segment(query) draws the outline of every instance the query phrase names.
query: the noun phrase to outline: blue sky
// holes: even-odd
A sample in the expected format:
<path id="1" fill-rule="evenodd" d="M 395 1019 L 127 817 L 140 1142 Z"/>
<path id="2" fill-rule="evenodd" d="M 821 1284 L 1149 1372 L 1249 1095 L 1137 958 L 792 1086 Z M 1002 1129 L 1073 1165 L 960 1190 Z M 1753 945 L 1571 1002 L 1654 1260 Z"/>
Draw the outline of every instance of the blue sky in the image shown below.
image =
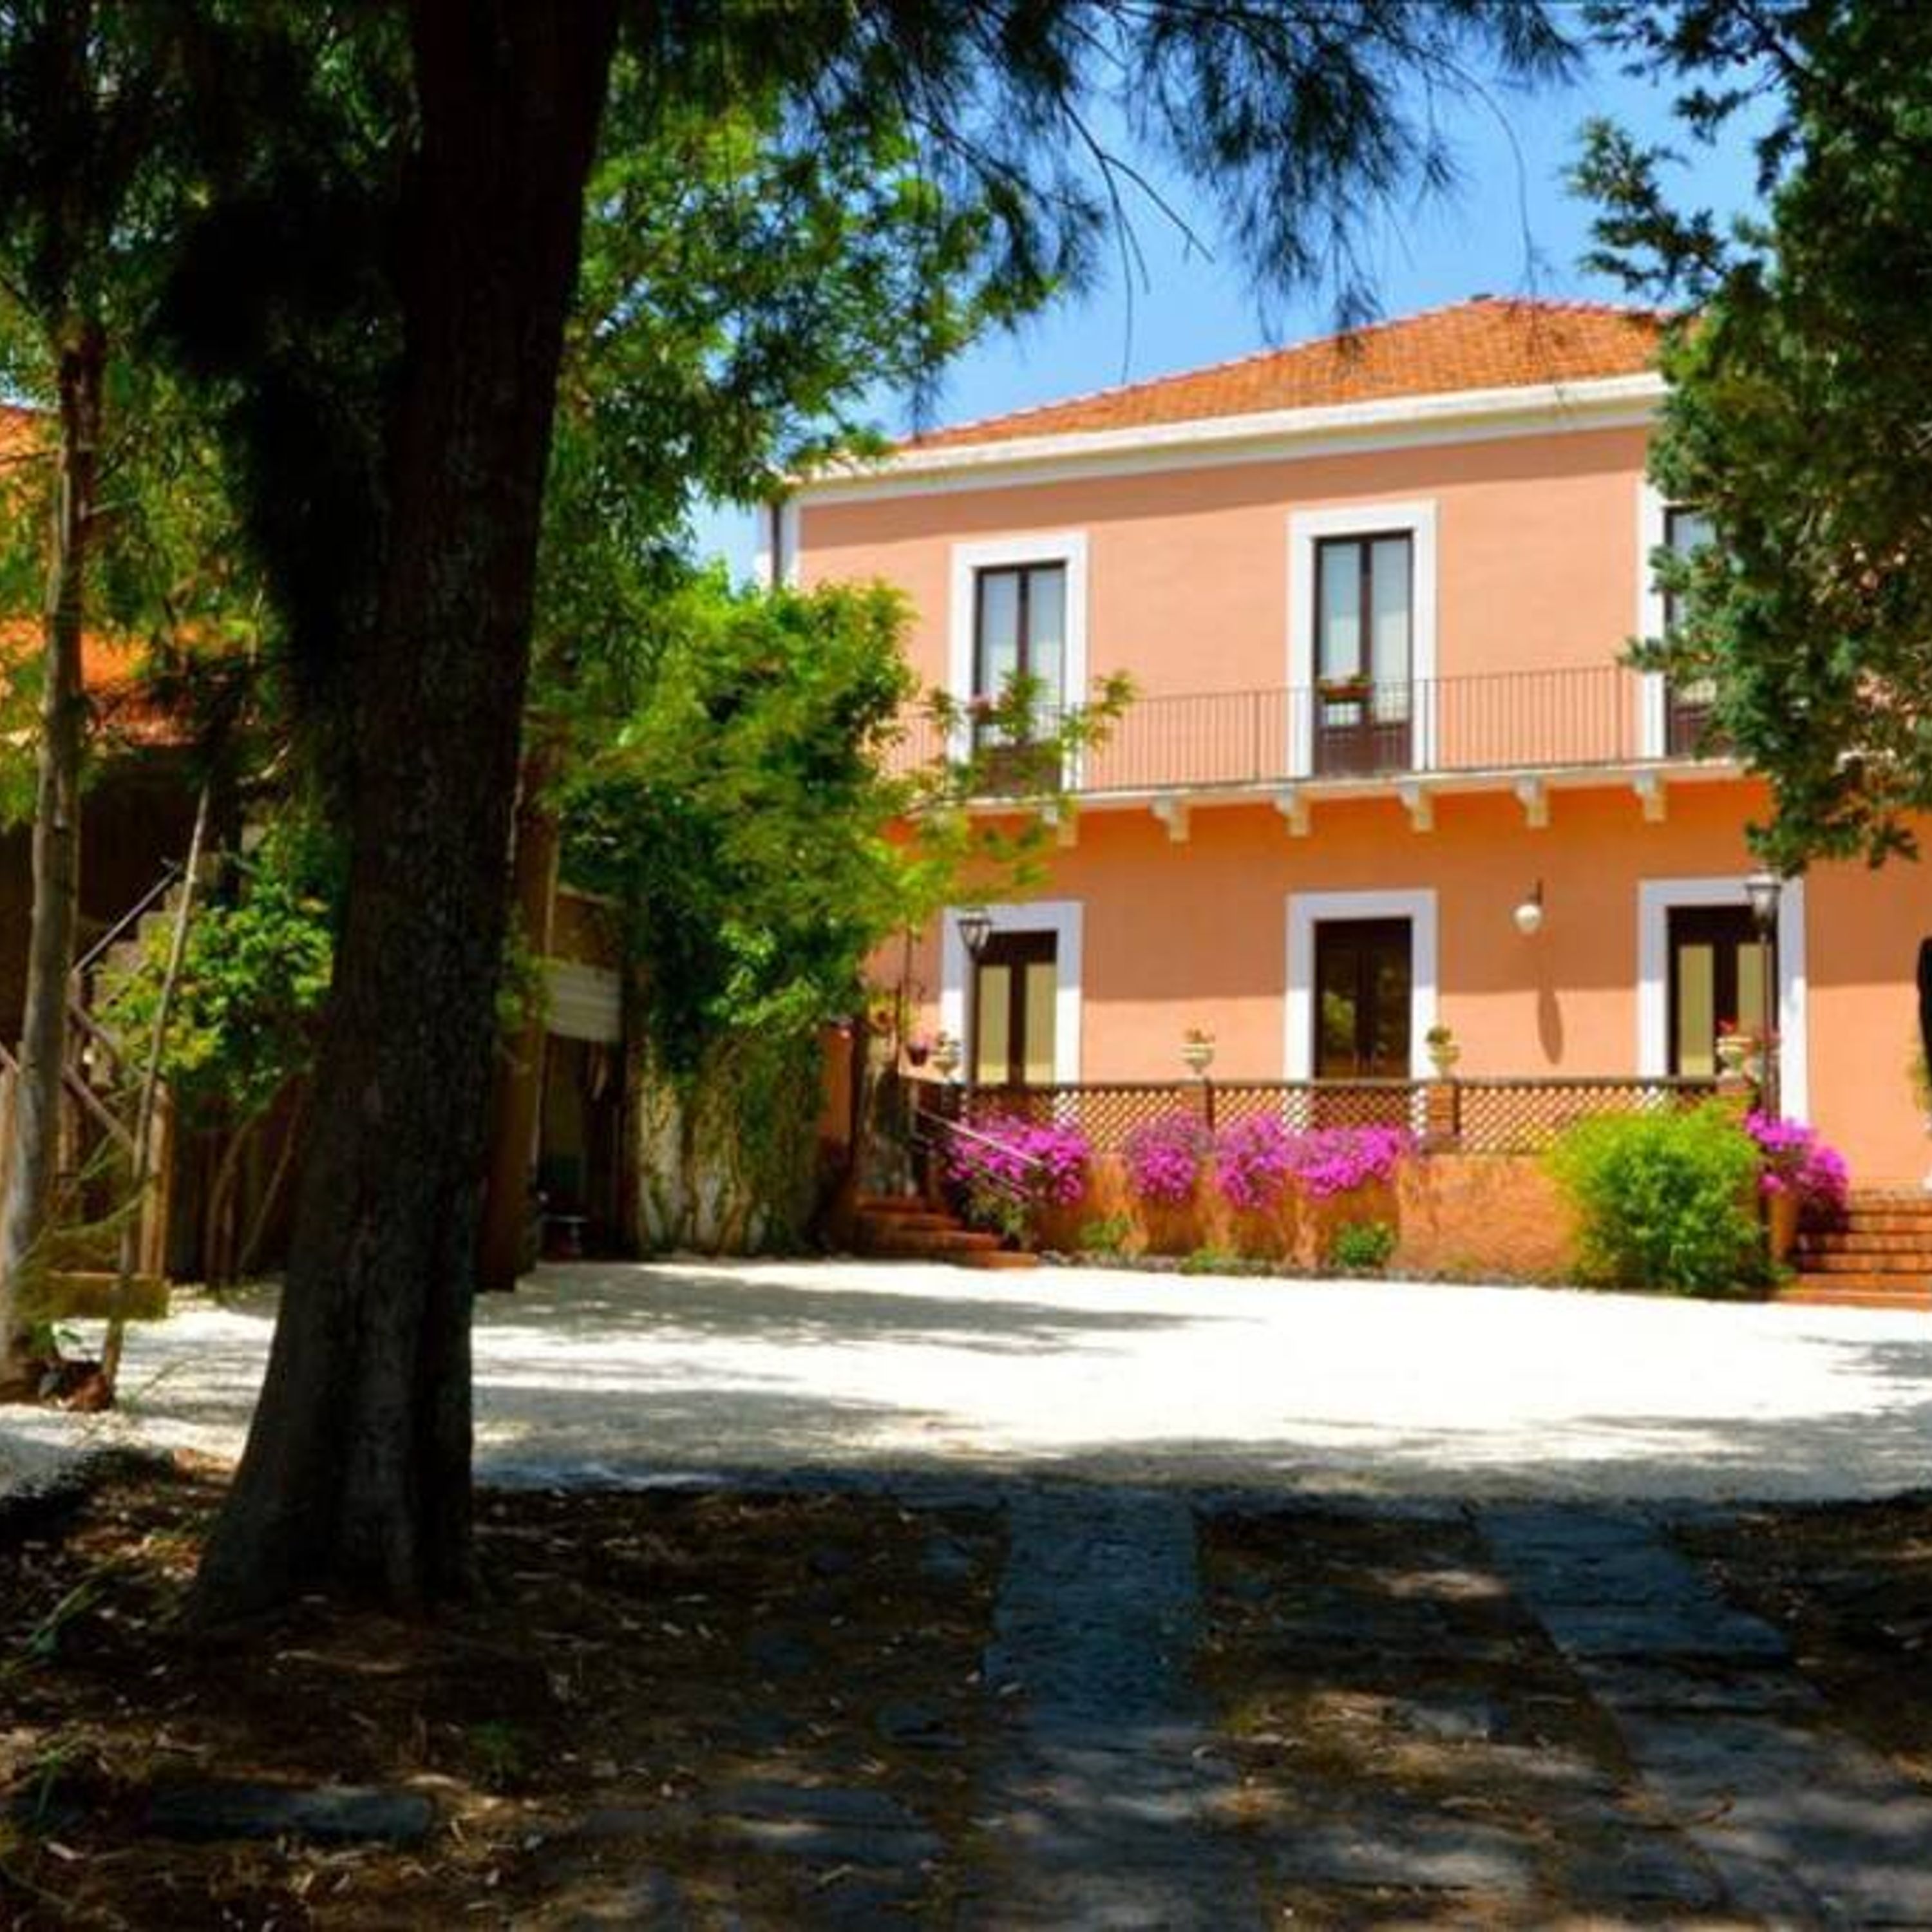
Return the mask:
<path id="1" fill-rule="evenodd" d="M 1563 186 L 1582 122 L 1599 113 L 1684 152 L 1688 166 L 1672 185 L 1686 199 L 1732 214 L 1753 206 L 1753 164 L 1746 131 L 1734 128 L 1717 148 L 1689 146 L 1671 124 L 1668 94 L 1601 63 L 1570 87 L 1471 104 L 1445 117 L 1462 178 L 1450 196 L 1378 225 L 1369 248 L 1382 313 L 1393 315 L 1460 300 L 1478 292 L 1622 299 L 1618 286 L 1578 266 L 1588 243 L 1590 211 Z M 1167 175 L 1160 186 L 1215 251 L 1205 255 L 1151 207 L 1133 211 L 1145 274 L 1130 284 L 1116 265 L 1090 293 L 1036 318 L 1018 333 L 983 341 L 951 370 L 932 417 L 937 423 L 967 419 L 1195 367 L 1324 332 L 1334 320 L 1333 292 L 1310 294 L 1264 322 L 1240 261 L 1223 242 L 1198 196 Z M 724 555 L 736 574 L 750 570 L 752 520 L 745 512 L 723 506 L 700 520 L 699 548 Z M 879 404 L 881 426 L 896 433 L 909 427 L 904 401 L 888 397 Z"/>

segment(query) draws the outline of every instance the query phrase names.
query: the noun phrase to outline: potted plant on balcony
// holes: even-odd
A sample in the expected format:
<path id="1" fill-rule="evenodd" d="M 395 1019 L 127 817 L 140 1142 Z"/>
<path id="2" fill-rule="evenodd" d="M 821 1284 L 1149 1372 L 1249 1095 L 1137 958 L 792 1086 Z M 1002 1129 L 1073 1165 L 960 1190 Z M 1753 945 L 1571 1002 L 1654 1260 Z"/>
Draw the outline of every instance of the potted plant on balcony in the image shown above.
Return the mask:
<path id="1" fill-rule="evenodd" d="M 1424 1037 L 1424 1043 L 1432 1067 L 1438 1079 L 1448 1079 L 1460 1059 L 1462 1050 L 1449 1026 L 1438 1023 L 1428 1028 Z"/>
<path id="2" fill-rule="evenodd" d="M 1184 1030 L 1180 1055 L 1189 1070 L 1197 1077 L 1204 1076 L 1214 1060 L 1216 1046 L 1214 1034 L 1210 1029 L 1194 1025 Z"/>
<path id="3" fill-rule="evenodd" d="M 1318 680 L 1317 691 L 1325 702 L 1334 704 L 1366 702 L 1372 694 L 1372 680 L 1366 673 L 1359 672 L 1342 675 L 1328 676 Z"/>

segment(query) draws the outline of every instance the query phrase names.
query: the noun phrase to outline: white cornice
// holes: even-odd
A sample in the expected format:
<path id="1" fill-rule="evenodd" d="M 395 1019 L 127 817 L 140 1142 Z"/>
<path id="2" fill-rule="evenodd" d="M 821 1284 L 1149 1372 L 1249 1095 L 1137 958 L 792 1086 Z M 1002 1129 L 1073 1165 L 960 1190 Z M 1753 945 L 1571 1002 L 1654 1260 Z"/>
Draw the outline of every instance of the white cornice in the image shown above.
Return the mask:
<path id="1" fill-rule="evenodd" d="M 796 500 L 808 506 L 925 494 L 1470 441 L 1559 430 L 1643 426 L 1651 420 L 1665 386 L 1660 376 L 1648 373 L 1572 382 L 1467 391 L 1085 432 L 1008 438 L 986 442 L 902 449 L 873 460 L 849 459 L 802 481 Z"/>

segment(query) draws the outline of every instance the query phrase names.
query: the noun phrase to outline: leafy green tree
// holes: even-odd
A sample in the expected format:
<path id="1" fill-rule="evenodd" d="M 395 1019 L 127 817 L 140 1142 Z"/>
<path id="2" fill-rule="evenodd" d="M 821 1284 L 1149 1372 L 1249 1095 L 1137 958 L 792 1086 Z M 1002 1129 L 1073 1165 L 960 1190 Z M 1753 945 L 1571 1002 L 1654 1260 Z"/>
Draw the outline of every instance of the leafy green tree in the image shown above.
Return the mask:
<path id="1" fill-rule="evenodd" d="M 1351 272 L 1364 207 L 1441 181 L 1446 165 L 1425 90 L 1464 86 L 1472 62 L 1534 78 L 1561 65 L 1562 37 L 1532 0 L 1441 0 L 1426 10 L 1381 0 L 1009 0 L 1009 4 L 830 7 L 814 0 L 673 8 L 591 0 L 552 8 L 509 0 L 414 0 L 404 9 L 211 9 L 230 38 L 196 119 L 218 142 L 176 318 L 183 359 L 220 393 L 256 539 L 316 715 L 328 718 L 350 861 L 344 933 L 314 1090 L 282 1313 L 249 1445 L 204 1562 L 198 1602 L 207 1616 L 245 1610 L 316 1582 L 360 1586 L 403 1604 L 460 1591 L 470 1573 L 470 1300 L 483 1104 L 506 912 L 506 874 L 558 382 L 581 254 L 586 190 L 622 25 L 656 125 L 686 108 L 715 115 L 776 88 L 788 122 L 826 145 L 874 128 L 910 140 L 934 205 L 981 222 L 993 285 L 1020 296 L 1088 266 L 1130 174 L 1091 132 L 1103 106 L 1209 187 L 1263 282 L 1280 289 Z M 672 426 L 658 425 L 667 476 L 689 461 Z"/>
<path id="2" fill-rule="evenodd" d="M 1795 870 L 1814 857 L 1916 853 L 1912 819 L 1932 805 L 1932 441 L 1919 433 L 1932 368 L 1932 12 L 1918 6 L 1765 0 L 1746 8 L 1707 0 L 1654 0 L 1599 9 L 1599 24 L 1639 64 L 1676 82 L 1685 131 L 1697 142 L 1734 135 L 1748 107 L 1756 118 L 1764 216 L 1727 231 L 1705 209 L 1672 203 L 1670 155 L 1604 124 L 1592 130 L 1578 180 L 1600 203 L 1597 261 L 1684 308 L 1662 358 L 1670 386 L 1650 463 L 1660 488 L 1709 518 L 1714 541 L 1691 559 L 1660 558 L 1660 573 L 1682 596 L 1683 617 L 1648 659 L 1678 677 L 1715 680 L 1715 726 L 1772 787 L 1774 814 L 1756 836 L 1770 860 Z"/>
<path id="3" fill-rule="evenodd" d="M 890 940 L 924 926 L 944 904 L 967 897 L 1006 898 L 1037 881 L 1049 832 L 1030 800 L 996 820 L 974 816 L 968 804 L 988 788 L 986 754 L 914 760 L 907 730 L 921 698 L 904 651 L 908 613 L 900 593 L 884 585 L 734 592 L 714 571 L 659 601 L 664 638 L 628 712 L 580 734 L 565 763 L 554 800 L 566 830 L 565 873 L 617 902 L 640 992 L 646 1078 L 668 1088 L 680 1131 L 680 1168 L 731 1165 L 729 1148 L 754 1133 L 766 1156 L 729 1204 L 734 1213 L 758 1216 L 769 1240 L 796 1240 L 811 1204 L 810 1136 L 823 1085 L 818 1030 L 863 1010 L 868 963 Z M 1043 783 L 1055 787 L 1066 758 L 1103 737 L 1129 697 L 1124 679 L 1108 676 L 1043 740 L 1037 732 L 1037 691 L 1016 682 L 981 728 L 1026 736 Z M 956 707 L 933 693 L 940 743 L 955 742 Z"/>
<path id="4" fill-rule="evenodd" d="M 152 293 L 158 203 L 167 175 L 165 132 L 177 97 L 164 12 L 140 4 L 105 8 L 92 0 L 16 0 L 0 8 L 0 392 L 39 404 L 38 424 L 8 450 L 8 522 L 45 533 L 31 548 L 13 541 L 0 565 L 0 615 L 38 619 L 40 712 L 32 836 L 33 900 L 23 1016 L 0 1204 L 0 1395 L 33 1390 L 40 1352 L 28 1294 L 52 1208 L 80 874 L 80 830 L 88 710 L 81 656 L 92 603 L 117 541 L 116 522 L 139 525 L 103 500 L 106 483 L 140 494 L 116 466 L 123 439 L 137 442 L 162 401 L 126 352 Z M 124 567 L 118 586 L 124 600 L 135 579 Z"/>
<path id="5" fill-rule="evenodd" d="M 332 976 L 340 857 L 322 829 L 295 812 L 274 821 L 265 838 L 236 864 L 242 875 L 235 889 L 200 910 L 190 927 L 178 992 L 166 1020 L 161 1070 L 172 1096 L 188 1125 L 236 1125 L 263 1114 L 313 1063 L 322 1006 Z M 134 1042 L 152 1029 L 160 1004 L 160 963 L 167 935 L 157 929 L 141 961 L 109 986 L 103 1016 L 116 1033 Z"/>

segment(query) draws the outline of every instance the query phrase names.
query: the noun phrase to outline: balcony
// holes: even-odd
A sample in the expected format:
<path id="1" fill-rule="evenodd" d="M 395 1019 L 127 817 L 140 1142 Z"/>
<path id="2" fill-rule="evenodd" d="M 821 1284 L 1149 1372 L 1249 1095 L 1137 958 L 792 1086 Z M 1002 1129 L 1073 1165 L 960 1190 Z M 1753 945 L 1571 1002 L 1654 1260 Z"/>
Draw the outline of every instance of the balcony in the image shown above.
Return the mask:
<path id="1" fill-rule="evenodd" d="M 1334 682 L 1312 689 L 1288 688 L 1136 698 L 1102 743 L 1068 758 L 1064 787 L 1090 798 L 1315 784 L 1346 790 L 1414 776 L 1463 777 L 1620 770 L 1696 759 L 1700 747 L 1688 719 L 1666 705 L 1660 685 L 1627 667 L 1612 664 L 1387 683 Z M 987 795 L 1012 796 L 1043 789 L 1040 750 L 1031 746 L 982 745 Z M 930 764 L 946 748 L 940 726 L 924 713 L 910 720 L 895 760 L 904 770 Z M 1059 715 L 1042 713 L 1040 736 L 1053 734 Z M 963 732 L 950 748 L 964 755 Z"/>

